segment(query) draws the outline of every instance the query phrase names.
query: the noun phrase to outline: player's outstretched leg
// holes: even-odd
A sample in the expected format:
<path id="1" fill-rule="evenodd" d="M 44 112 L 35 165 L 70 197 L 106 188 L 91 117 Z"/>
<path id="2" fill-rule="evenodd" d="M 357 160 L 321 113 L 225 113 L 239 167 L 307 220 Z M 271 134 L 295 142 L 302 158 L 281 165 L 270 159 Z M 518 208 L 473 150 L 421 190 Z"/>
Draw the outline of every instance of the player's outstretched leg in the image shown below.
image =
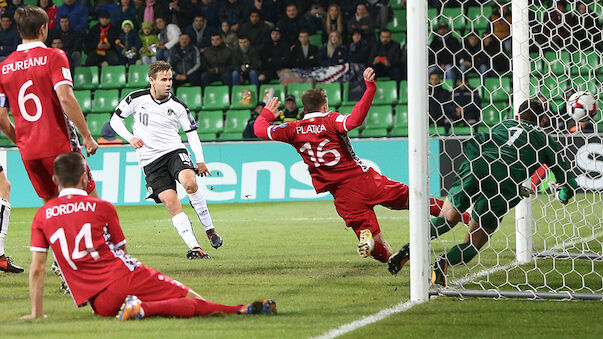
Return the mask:
<path id="1" fill-rule="evenodd" d="M 358 252 L 361 257 L 366 258 L 370 256 L 375 247 L 375 242 L 372 235 L 371 231 L 367 229 L 362 229 L 359 234 L 358 251 Z"/>
<path id="2" fill-rule="evenodd" d="M 439 285 L 445 287 L 447 286 L 447 281 L 446 277 L 448 265 L 449 264 L 447 258 L 443 256 L 438 257 L 434 263 L 432 274 L 431 285 Z"/>
<path id="3" fill-rule="evenodd" d="M 430 198 L 430 215 L 433 217 L 439 217 L 445 202 L 444 200 L 434 198 Z M 471 219 L 471 215 L 468 211 L 462 214 L 462 222 L 468 225 Z"/>
<path id="4" fill-rule="evenodd" d="M 24 269 L 12 263 L 10 257 L 5 256 L 4 247 L 5 240 L 8 230 L 10 214 L 11 207 L 9 201 L 3 198 L 0 198 L 0 271 L 12 273 L 22 273 Z M 9 194 L 10 190 L 10 186 L 8 186 L 8 192 L 3 192 L 0 194 Z M 6 179 L 2 173 L 3 182 L 9 183 Z"/>
<path id="5" fill-rule="evenodd" d="M 397 274 L 402 268 L 409 260 L 410 256 L 409 243 L 407 243 L 396 253 L 391 256 L 388 260 L 387 264 L 389 272 L 393 275 Z"/>
<path id="6" fill-rule="evenodd" d="M 0 255 L 0 271 L 11 273 L 21 273 L 25 270 L 23 268 L 12 263 L 11 258 L 4 255 Z"/>

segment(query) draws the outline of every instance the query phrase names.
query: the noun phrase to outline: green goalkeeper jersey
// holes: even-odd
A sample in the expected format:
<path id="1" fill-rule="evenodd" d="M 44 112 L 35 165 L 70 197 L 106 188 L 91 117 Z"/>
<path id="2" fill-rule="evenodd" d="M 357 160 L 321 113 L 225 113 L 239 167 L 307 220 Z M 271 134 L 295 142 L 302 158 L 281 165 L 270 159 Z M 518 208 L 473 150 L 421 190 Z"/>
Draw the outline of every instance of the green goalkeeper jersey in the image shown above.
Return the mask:
<path id="1" fill-rule="evenodd" d="M 543 164 L 549 166 L 559 184 L 566 185 L 574 189 L 578 186 L 574 175 L 570 172 L 568 163 L 562 157 L 562 148 L 554 139 L 539 128 L 529 123 L 512 120 L 506 120 L 494 126 L 488 133 L 479 133 L 465 142 L 463 146 L 464 152 L 469 161 L 481 157 L 490 164 L 493 171 L 497 170 L 506 171 L 517 184 L 522 183 Z"/>

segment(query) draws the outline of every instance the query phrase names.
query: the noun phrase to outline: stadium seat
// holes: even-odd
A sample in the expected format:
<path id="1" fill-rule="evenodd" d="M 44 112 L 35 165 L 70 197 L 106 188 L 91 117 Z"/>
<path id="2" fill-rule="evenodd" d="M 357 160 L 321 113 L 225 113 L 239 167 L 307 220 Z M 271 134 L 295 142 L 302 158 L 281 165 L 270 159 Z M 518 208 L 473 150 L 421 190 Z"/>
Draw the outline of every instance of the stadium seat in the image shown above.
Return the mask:
<path id="1" fill-rule="evenodd" d="M 119 103 L 119 95 L 117 89 L 105 90 L 100 89 L 95 91 L 93 105 L 91 111 L 93 113 L 112 113 L 115 109 Z"/>
<path id="2" fill-rule="evenodd" d="M 473 134 L 473 128 L 468 126 L 455 126 L 453 125 L 450 130 L 450 135 L 462 136 L 471 135 Z"/>
<path id="3" fill-rule="evenodd" d="M 408 82 L 405 80 L 401 80 L 403 81 L 400 81 L 399 95 L 399 99 L 398 103 L 403 104 L 407 104 L 408 102 Z"/>
<path id="4" fill-rule="evenodd" d="M 471 29 L 475 32 L 482 30 L 487 30 L 490 26 L 490 22 L 489 18 L 492 13 L 492 7 L 488 6 L 479 7 L 477 6 L 473 6 L 468 8 L 468 13 L 467 17 L 471 19 L 471 23 L 467 23 L 467 26 L 472 26 L 466 29 Z"/>
<path id="5" fill-rule="evenodd" d="M 571 74 L 576 75 L 588 76 L 589 74 L 593 74 L 597 71 L 599 71 L 601 66 L 601 62 L 599 56 L 596 51 L 581 51 L 571 54 Z"/>
<path id="6" fill-rule="evenodd" d="M 491 77 L 485 79 L 485 89 L 484 94 L 486 98 L 490 97 L 493 102 L 507 101 L 509 97 L 512 93 L 511 88 L 511 79 L 507 77 L 501 78 L 489 78 Z"/>
<path id="7" fill-rule="evenodd" d="M 128 70 L 128 74 L 127 87 L 130 88 L 144 88 L 149 86 L 147 77 L 149 65 L 130 65 Z"/>
<path id="8" fill-rule="evenodd" d="M 543 70 L 546 74 L 550 72 L 556 75 L 561 75 L 566 73 L 566 70 L 570 69 L 571 60 L 569 52 L 564 51 L 559 53 L 554 51 L 545 52 L 545 57 L 546 61 L 543 66 Z"/>
<path id="9" fill-rule="evenodd" d="M 408 105 L 396 105 L 396 111 L 394 123 L 394 127 L 391 132 L 391 136 L 408 136 Z"/>
<path id="10" fill-rule="evenodd" d="M 177 91 L 177 97 L 192 111 L 199 111 L 202 107 L 202 98 L 201 87 L 179 87 Z"/>
<path id="11" fill-rule="evenodd" d="M 387 105 L 375 105 L 370 108 L 366 119 L 367 121 L 367 125 L 363 132 L 363 136 L 387 136 L 388 130 L 392 128 L 393 122 L 393 117 L 392 110 L 391 106 Z"/>
<path id="12" fill-rule="evenodd" d="M 104 124 L 110 120 L 111 114 L 107 113 L 101 114 L 90 114 L 86 116 L 87 124 L 91 134 L 95 139 L 99 138 L 102 134 L 102 128 Z"/>
<path id="13" fill-rule="evenodd" d="M 429 135 L 435 137 L 442 136 L 446 136 L 445 129 L 443 126 L 439 126 L 437 127 L 433 125 L 430 125 L 429 128 Z"/>
<path id="14" fill-rule="evenodd" d="M 202 140 L 212 140 L 216 139 L 217 134 L 221 133 L 224 128 L 223 117 L 223 113 L 219 109 L 214 111 L 201 111 L 199 112 L 197 121 L 199 129 L 198 128 L 199 135 Z"/>
<path id="15" fill-rule="evenodd" d="M 75 97 L 79 104 L 81 108 L 83 113 L 86 114 L 90 112 L 92 104 L 91 95 L 91 91 L 89 90 L 75 90 L 74 93 Z"/>
<path id="16" fill-rule="evenodd" d="M 333 83 L 319 83 L 315 86 L 322 88 L 326 91 L 329 105 L 334 108 L 340 106 L 342 101 L 341 90 L 341 85 L 338 81 Z"/>
<path id="17" fill-rule="evenodd" d="M 231 99 L 231 103 L 230 108 L 233 109 L 245 109 L 243 108 L 252 109 L 256 105 L 257 101 L 257 87 L 254 85 L 237 85 L 232 87 Z M 250 98 L 243 97 L 246 95 L 247 92 L 250 96 Z"/>
<path id="18" fill-rule="evenodd" d="M 280 84 L 264 84 L 260 86 L 259 95 L 259 102 L 264 101 L 269 99 L 267 96 L 271 90 L 270 89 L 274 89 L 274 91 L 273 96 L 274 96 L 278 97 L 281 103 L 281 107 L 285 102 L 285 86 Z"/>
<path id="19" fill-rule="evenodd" d="M 548 98 L 563 97 L 564 93 L 568 87 L 568 76 L 561 76 L 557 77 L 555 76 L 551 76 L 544 79 L 543 84 L 540 88 L 541 94 Z"/>
<path id="20" fill-rule="evenodd" d="M 451 30 L 455 32 L 463 32 L 465 28 L 466 22 L 465 23 L 466 17 L 462 12 L 462 8 L 458 7 L 453 7 L 451 8 L 443 8 L 442 13 L 440 20 L 447 22 Z"/>
<path id="21" fill-rule="evenodd" d="M 360 129 L 357 128 L 347 132 L 347 136 L 351 138 L 355 138 L 360 137 Z"/>
<path id="22" fill-rule="evenodd" d="M 204 88 L 204 92 L 203 110 L 222 110 L 227 109 L 230 105 L 230 101 L 229 90 L 228 86 L 208 86 Z"/>
<path id="23" fill-rule="evenodd" d="M 133 115 L 131 115 L 124 119 L 123 121 L 127 129 L 131 132 L 133 131 Z"/>
<path id="24" fill-rule="evenodd" d="M 307 90 L 312 89 L 312 85 L 308 83 L 304 83 L 302 84 L 289 84 L 287 87 L 287 95 L 294 95 L 296 100 L 297 105 L 298 107 L 302 107 L 303 105 L 301 101 L 301 96 L 303 92 Z"/>
<path id="25" fill-rule="evenodd" d="M 120 89 L 126 87 L 126 71 L 125 66 L 121 65 L 116 66 L 105 66 L 101 67 L 101 75 L 99 89 Z"/>
<path id="26" fill-rule="evenodd" d="M 404 9 L 395 9 L 393 12 L 393 16 L 391 21 L 389 21 L 386 27 L 391 31 L 394 32 L 405 32 L 406 30 L 406 10 Z"/>
<path id="27" fill-rule="evenodd" d="M 310 44 L 313 45 L 318 46 L 316 47 L 321 48 L 323 44 L 322 39 L 322 34 L 312 34 L 314 35 L 310 35 Z"/>
<path id="28" fill-rule="evenodd" d="M 398 96 L 397 85 L 395 80 L 388 80 L 386 81 L 376 81 L 377 89 L 373 102 L 374 105 L 387 104 L 392 105 L 398 102 Z"/>
<path id="29" fill-rule="evenodd" d="M 501 114 L 497 108 L 493 105 L 489 105 L 482 109 L 482 120 L 485 125 L 489 127 L 491 127 L 495 125 L 501 121 Z"/>
<path id="30" fill-rule="evenodd" d="M 99 85 L 98 66 L 91 66 L 89 67 L 76 67 L 74 73 L 74 89 L 78 90 L 83 89 L 88 89 L 92 90 L 96 89 Z"/>
<path id="31" fill-rule="evenodd" d="M 232 140 L 239 140 L 243 138 L 242 134 L 251 115 L 250 110 L 228 110 L 226 114 L 224 125 L 224 132 L 220 135 L 220 139 L 225 140 L 231 139 Z"/>

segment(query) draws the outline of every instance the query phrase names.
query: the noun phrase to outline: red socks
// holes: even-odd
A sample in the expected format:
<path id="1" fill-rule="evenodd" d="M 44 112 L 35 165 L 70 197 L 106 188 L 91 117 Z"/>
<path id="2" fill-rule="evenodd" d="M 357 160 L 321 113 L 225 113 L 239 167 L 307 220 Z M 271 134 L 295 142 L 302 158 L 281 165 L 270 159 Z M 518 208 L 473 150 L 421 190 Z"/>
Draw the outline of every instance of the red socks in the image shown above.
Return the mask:
<path id="1" fill-rule="evenodd" d="M 374 248 L 372 252 L 371 251 L 371 256 L 375 259 L 381 262 L 385 263 L 389 260 L 388 254 L 386 250 L 383 246 L 382 244 L 375 240 L 374 244 Z"/>
<path id="2" fill-rule="evenodd" d="M 438 217 L 441 211 L 444 201 L 439 199 L 434 198 L 430 198 L 430 215 L 436 217 Z M 469 224 L 471 217 L 469 213 L 463 213 L 462 218 L 462 222 L 466 224 Z"/>
<path id="3" fill-rule="evenodd" d="M 182 297 L 184 298 L 178 298 L 159 301 L 152 301 L 142 302 L 142 309 L 143 307 L 145 317 L 154 316 L 173 317 L 188 318 L 196 316 L 204 316 L 219 312 L 224 313 L 236 313 L 244 305 L 232 306 L 223 305 L 200 299 L 192 299 Z"/>

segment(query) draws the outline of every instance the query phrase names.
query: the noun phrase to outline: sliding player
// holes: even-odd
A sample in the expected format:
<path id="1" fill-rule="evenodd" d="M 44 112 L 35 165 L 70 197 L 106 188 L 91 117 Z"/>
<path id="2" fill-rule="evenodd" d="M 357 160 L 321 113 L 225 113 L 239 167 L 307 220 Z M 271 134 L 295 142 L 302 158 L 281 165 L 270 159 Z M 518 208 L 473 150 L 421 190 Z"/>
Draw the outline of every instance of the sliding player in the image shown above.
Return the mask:
<path id="1" fill-rule="evenodd" d="M 565 204 L 572 198 L 578 185 L 566 162 L 561 157 L 561 147 L 554 139 L 538 128 L 537 122 L 544 112 L 541 102 L 527 100 L 519 107 L 519 121 L 511 120 L 504 121 L 497 125 L 489 133 L 479 133 L 464 144 L 464 152 L 467 159 L 462 163 L 439 216 L 431 219 L 430 227 L 431 239 L 437 238 L 449 231 L 459 222 L 461 213 L 473 205 L 472 215 L 465 241 L 451 248 L 447 254 L 439 257 L 434 264 L 432 283 L 446 286 L 446 273 L 449 265 L 465 264 L 471 261 L 496 229 L 509 209 L 517 205 L 525 194 L 521 184 L 543 164 L 547 165 L 553 173 L 560 188 L 556 193 L 559 201 Z M 398 252 L 393 258 L 408 260 L 408 254 Z"/>
<path id="2" fill-rule="evenodd" d="M 140 166 L 144 169 L 149 197 L 165 205 L 172 219 L 173 224 L 180 236 L 189 248 L 187 255 L 188 260 L 210 257 L 201 248 L 196 238 L 190 221 L 184 212 L 176 191 L 176 179 L 180 182 L 187 192 L 191 205 L 200 219 L 212 247 L 219 248 L 224 241 L 215 231 L 205 198 L 196 181 L 196 173 L 202 176 L 211 175 L 204 161 L 202 146 L 197 133 L 197 125 L 189 109 L 170 92 L 172 85 L 172 76 L 171 65 L 164 61 L 158 61 L 150 65 L 148 72 L 150 88 L 133 92 L 124 99 L 115 110 L 110 122 L 112 127 L 123 139 L 128 141 L 136 150 Z M 178 133 L 181 126 L 184 130 L 196 160 L 198 169 L 195 168 L 189 154 Z M 123 120 L 133 114 L 134 123 L 133 134 L 124 125 Z"/>
<path id="3" fill-rule="evenodd" d="M 139 262 L 127 254 L 126 243 L 115 208 L 111 203 L 94 197 L 87 196 L 84 189 L 87 185 L 86 164 L 81 154 L 72 152 L 58 156 L 54 164 L 55 179 L 61 190 L 59 197 L 51 200 L 38 210 L 32 223 L 31 238 L 32 259 L 29 281 L 32 313 L 21 318 L 28 319 L 44 316 L 43 301 L 45 270 L 48 248 L 51 247 L 63 275 L 77 306 L 83 306 L 89 303 L 96 314 L 107 317 L 115 316 L 122 321 L 154 316 L 177 317 L 203 316 L 215 313 L 268 314 L 277 312 L 274 300 L 267 299 L 246 305 L 229 306 L 213 303 L 204 299 L 188 287 Z"/>
<path id="4" fill-rule="evenodd" d="M 381 233 L 373 207 L 379 205 L 398 210 L 408 208 L 408 186 L 383 176 L 361 162 L 352 149 L 347 132 L 361 125 L 366 117 L 376 91 L 374 70 L 368 67 L 363 74 L 366 85 L 366 91 L 361 99 L 355 106 L 351 114 L 347 115 L 329 111 L 326 94 L 321 87 L 305 91 L 302 96 L 305 115 L 303 120 L 273 126 L 269 123 L 281 114 L 277 111 L 280 104 L 277 98 L 270 99 L 259 117 L 255 120 L 254 131 L 259 138 L 281 141 L 292 144 L 307 165 L 312 178 L 313 185 L 317 193 L 331 192 L 337 212 L 355 232 L 359 240 L 358 253 L 363 257 L 371 257 L 382 262 L 387 262 L 393 251 Z M 431 212 L 435 215 L 439 214 L 442 201 L 432 200 Z"/>

